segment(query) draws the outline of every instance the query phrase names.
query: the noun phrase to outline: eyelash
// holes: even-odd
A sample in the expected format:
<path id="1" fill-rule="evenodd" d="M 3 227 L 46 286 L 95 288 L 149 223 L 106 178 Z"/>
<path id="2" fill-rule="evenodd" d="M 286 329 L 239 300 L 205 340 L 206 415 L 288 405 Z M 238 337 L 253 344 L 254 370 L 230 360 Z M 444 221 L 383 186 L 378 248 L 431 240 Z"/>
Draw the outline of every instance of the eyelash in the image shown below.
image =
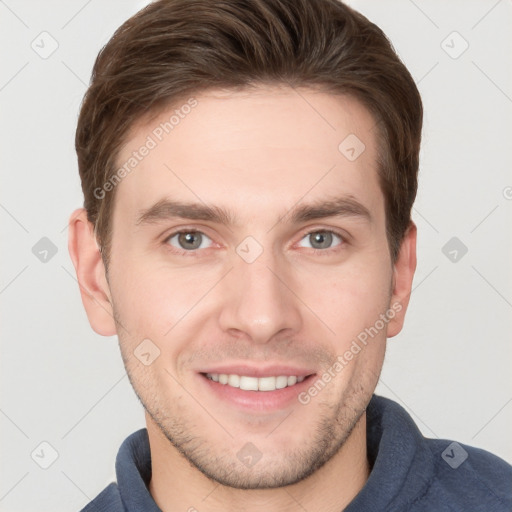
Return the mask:
<path id="1" fill-rule="evenodd" d="M 206 236 L 211 239 L 207 234 L 199 230 L 188 228 L 184 228 L 173 232 L 166 237 L 163 241 L 163 243 L 173 254 L 191 257 L 198 257 L 199 251 L 207 249 L 196 249 L 187 251 L 174 247 L 169 244 L 169 240 L 178 235 L 184 233 L 198 233 Z M 341 239 L 340 245 L 325 249 L 308 248 L 316 254 L 323 255 L 331 254 L 332 251 L 341 250 L 347 243 L 347 236 L 339 231 L 334 229 L 320 229 L 316 228 L 304 233 L 300 240 L 301 240 L 310 235 L 316 233 L 332 233 Z"/>

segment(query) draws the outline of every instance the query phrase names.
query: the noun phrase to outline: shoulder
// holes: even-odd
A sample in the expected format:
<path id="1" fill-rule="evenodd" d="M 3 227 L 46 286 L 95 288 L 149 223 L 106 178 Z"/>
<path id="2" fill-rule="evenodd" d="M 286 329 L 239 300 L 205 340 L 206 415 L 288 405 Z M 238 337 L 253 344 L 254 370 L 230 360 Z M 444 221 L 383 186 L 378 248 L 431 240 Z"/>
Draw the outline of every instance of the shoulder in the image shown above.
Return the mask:
<path id="1" fill-rule="evenodd" d="M 432 454 L 434 462 L 434 474 L 425 494 L 417 498 L 415 510 L 428 510 L 434 503 L 441 510 L 480 510 L 488 512 L 503 512 L 512 510 L 512 466 L 497 456 L 484 450 L 447 440 L 424 439 Z"/>
<path id="2" fill-rule="evenodd" d="M 108 485 L 101 493 L 82 509 L 80 512 L 126 512 L 123 504 L 121 498 L 117 484 L 113 482 Z"/>
<path id="3" fill-rule="evenodd" d="M 374 395 L 367 410 L 368 455 L 375 465 L 368 481 L 354 510 L 374 510 L 370 504 L 378 497 L 380 504 L 375 510 L 418 512 L 452 512 L 457 511 L 512 512 L 512 466 L 497 456 L 484 450 L 446 439 L 431 439 L 424 436 L 406 410 L 394 401 Z M 385 498 L 386 506 L 380 506 Z"/>

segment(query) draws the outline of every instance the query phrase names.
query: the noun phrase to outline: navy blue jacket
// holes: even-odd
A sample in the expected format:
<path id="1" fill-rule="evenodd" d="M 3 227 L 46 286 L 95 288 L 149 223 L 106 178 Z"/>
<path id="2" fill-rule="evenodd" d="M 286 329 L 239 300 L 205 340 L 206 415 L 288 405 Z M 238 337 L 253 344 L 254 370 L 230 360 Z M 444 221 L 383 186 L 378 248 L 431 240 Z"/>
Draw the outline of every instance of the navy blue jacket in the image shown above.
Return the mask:
<path id="1" fill-rule="evenodd" d="M 405 511 L 410 512 L 452 512 L 457 511 L 512 512 L 512 466 L 489 452 L 446 440 L 428 439 L 423 436 L 408 413 L 398 404 L 388 399 L 374 395 L 367 409 L 367 436 L 368 456 L 372 469 L 365 486 L 343 512 Z M 147 430 L 143 428 L 129 436 L 121 445 L 116 461 L 117 484 L 112 482 L 91 502 L 81 512 L 161 512 L 148 491 L 148 484 L 151 478 L 151 460 Z"/>

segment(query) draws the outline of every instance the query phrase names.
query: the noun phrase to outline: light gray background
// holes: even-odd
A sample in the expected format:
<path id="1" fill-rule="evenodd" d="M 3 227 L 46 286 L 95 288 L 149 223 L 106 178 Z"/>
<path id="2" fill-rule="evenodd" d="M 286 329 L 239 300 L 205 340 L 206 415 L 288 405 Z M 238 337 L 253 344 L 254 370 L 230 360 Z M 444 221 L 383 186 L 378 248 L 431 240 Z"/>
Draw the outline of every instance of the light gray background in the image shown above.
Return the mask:
<path id="1" fill-rule="evenodd" d="M 67 249 L 67 219 L 82 200 L 73 143 L 78 110 L 97 53 L 121 23 L 147 3 L 142 1 L 57 0 L 44 2 L 0 0 L 0 32 L 2 55 L 0 74 L 2 185 L 0 199 L 1 240 L 0 291 L 2 318 L 0 429 L 2 438 L 1 452 L 0 503 L 1 511 L 71 511 L 80 509 L 113 479 L 115 455 L 124 438 L 145 424 L 142 410 L 126 378 L 115 337 L 103 339 L 91 330 L 82 307 L 74 271 Z M 420 177 L 420 190 L 413 214 L 419 230 L 419 262 L 409 312 L 403 333 L 391 340 L 378 392 L 399 402 L 411 413 L 426 436 L 452 439 L 487 449 L 512 462 L 512 391 L 510 383 L 512 297 L 511 244 L 512 184 L 512 79 L 510 71 L 512 6 L 511 0 L 406 0 L 384 1 L 354 0 L 349 2 L 385 30 L 420 87 L 426 111 Z M 58 251 L 43 264 L 31 250 L 42 237 L 49 237 Z M 468 253 L 453 263 L 441 250 L 455 236 L 468 247 Z M 42 32 L 46 30 L 59 45 L 55 52 L 44 59 L 31 48 L 33 40 L 39 52 L 51 50 L 52 40 Z M 31 457 L 42 463 L 50 463 L 53 449 L 39 445 L 46 440 L 59 455 L 49 469 L 42 469 Z M 464 39 L 470 46 L 459 58 L 452 58 L 464 48 Z"/>

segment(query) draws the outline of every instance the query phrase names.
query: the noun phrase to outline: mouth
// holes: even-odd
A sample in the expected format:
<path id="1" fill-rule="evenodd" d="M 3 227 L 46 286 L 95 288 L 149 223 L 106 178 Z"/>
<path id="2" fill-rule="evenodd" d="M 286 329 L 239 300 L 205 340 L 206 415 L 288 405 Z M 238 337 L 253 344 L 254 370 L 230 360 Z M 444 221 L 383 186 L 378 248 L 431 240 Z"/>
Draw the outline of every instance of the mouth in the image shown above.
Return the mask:
<path id="1" fill-rule="evenodd" d="M 289 376 L 281 375 L 276 376 L 256 377 L 244 375 L 220 373 L 205 373 L 204 376 L 210 380 L 217 383 L 246 391 L 253 391 L 270 392 L 294 386 L 299 383 L 303 382 L 308 376 L 297 376 L 293 375 Z"/>
<path id="2" fill-rule="evenodd" d="M 309 371 L 289 368 L 276 368 L 263 371 L 245 367 L 213 369 L 204 371 L 198 373 L 205 396 L 210 396 L 233 409 L 260 415 L 287 409 L 298 404 L 298 394 L 308 388 L 317 373 Z"/>

